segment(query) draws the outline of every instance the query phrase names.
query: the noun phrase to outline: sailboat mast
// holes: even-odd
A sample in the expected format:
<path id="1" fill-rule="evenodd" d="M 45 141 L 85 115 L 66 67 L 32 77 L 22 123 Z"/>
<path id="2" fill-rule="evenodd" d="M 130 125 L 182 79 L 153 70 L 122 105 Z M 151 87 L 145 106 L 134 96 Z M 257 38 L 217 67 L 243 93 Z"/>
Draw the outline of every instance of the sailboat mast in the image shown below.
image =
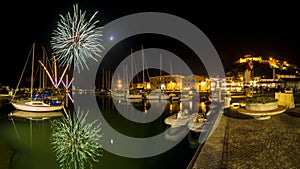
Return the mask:
<path id="1" fill-rule="evenodd" d="M 173 75 L 172 62 L 171 60 L 170 62 L 170 69 L 171 75 Z"/>
<path id="2" fill-rule="evenodd" d="M 42 71 L 42 88 L 45 89 L 45 78 L 46 80 L 45 75 L 45 71 Z M 43 63 L 45 63 L 46 57 L 46 53 L 45 55 L 46 52 L 44 46 L 43 49 L 43 56 L 42 60 L 43 58 Z"/>
<path id="3" fill-rule="evenodd" d="M 142 46 L 142 61 L 143 69 L 142 67 L 143 71 L 143 87 L 144 85 L 144 76 L 145 78 L 144 71 L 144 57 L 143 44 Z"/>
<path id="4" fill-rule="evenodd" d="M 39 89 L 43 88 L 42 87 L 42 74 L 43 68 L 41 67 L 39 67 Z"/>
<path id="5" fill-rule="evenodd" d="M 162 55 L 160 53 L 160 76 L 162 76 Z"/>
<path id="6" fill-rule="evenodd" d="M 102 90 L 104 90 L 104 69 L 102 67 Z"/>
<path id="7" fill-rule="evenodd" d="M 56 60 L 55 56 L 53 57 L 54 61 L 53 63 L 54 65 L 54 70 L 55 76 L 54 74 L 55 78 L 55 85 L 57 85 L 57 73 Z"/>
<path id="8" fill-rule="evenodd" d="M 123 66 L 123 75 L 122 79 L 124 83 L 124 88 L 126 85 L 126 69 L 124 64 Z"/>
<path id="9" fill-rule="evenodd" d="M 34 57 L 35 47 L 35 43 L 33 43 L 33 50 L 32 59 L 32 63 L 31 78 L 31 84 L 30 93 L 30 97 L 32 100 L 33 90 L 33 85 L 34 71 Z"/>
<path id="10" fill-rule="evenodd" d="M 126 75 L 125 73 L 126 77 L 126 87 L 127 85 L 129 89 L 130 88 L 129 84 L 129 80 L 128 69 L 128 65 L 126 63 L 125 69 Z"/>
<path id="11" fill-rule="evenodd" d="M 131 88 L 133 85 L 133 77 L 134 79 L 133 74 L 133 50 L 131 47 L 131 58 L 130 56 L 131 60 Z"/>
<path id="12" fill-rule="evenodd" d="M 108 88 L 112 87 L 110 86 L 111 82 L 110 84 L 110 79 L 111 75 L 110 74 L 110 70 L 108 70 L 108 75 L 107 79 L 108 77 L 107 83 L 108 81 Z"/>
<path id="13" fill-rule="evenodd" d="M 39 78 L 39 88 L 41 89 L 45 89 L 45 72 L 43 71 L 43 67 L 40 66 L 40 68 L 39 72 L 40 70 L 39 75 L 40 75 Z M 43 46 L 42 48 L 43 52 L 42 57 L 42 62 L 45 63 L 45 50 Z"/>
<path id="14" fill-rule="evenodd" d="M 106 70 L 105 73 L 105 78 L 106 84 L 106 88 L 108 88 L 108 70 Z"/>

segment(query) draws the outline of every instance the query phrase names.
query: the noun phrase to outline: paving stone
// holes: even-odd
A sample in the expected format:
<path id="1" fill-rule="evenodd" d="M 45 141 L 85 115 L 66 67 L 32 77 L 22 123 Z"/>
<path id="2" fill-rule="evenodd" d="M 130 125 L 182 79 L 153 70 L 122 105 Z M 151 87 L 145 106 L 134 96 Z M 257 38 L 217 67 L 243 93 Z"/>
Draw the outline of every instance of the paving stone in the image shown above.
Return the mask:
<path id="1" fill-rule="evenodd" d="M 281 114 L 273 116 L 267 120 L 256 120 L 250 117 L 240 114 L 235 110 L 226 110 L 223 115 L 219 124 L 216 130 L 206 142 L 202 148 L 193 166 L 193 169 L 221 168 L 236 169 L 252 168 L 275 169 L 300 169 L 300 106 L 293 109 L 289 109 L 285 112 Z"/>

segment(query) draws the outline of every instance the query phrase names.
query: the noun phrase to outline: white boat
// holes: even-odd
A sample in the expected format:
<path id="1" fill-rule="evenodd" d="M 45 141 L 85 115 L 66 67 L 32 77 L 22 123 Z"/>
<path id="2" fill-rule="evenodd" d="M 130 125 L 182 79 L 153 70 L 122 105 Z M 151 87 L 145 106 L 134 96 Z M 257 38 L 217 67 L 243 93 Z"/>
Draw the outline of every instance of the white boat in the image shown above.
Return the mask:
<path id="1" fill-rule="evenodd" d="M 154 90 L 153 90 L 149 93 L 146 94 L 145 99 L 150 100 L 166 100 L 170 99 L 169 95 L 167 95 L 160 90 L 156 89 Z"/>
<path id="2" fill-rule="evenodd" d="M 171 101 L 179 101 L 180 100 L 180 96 L 175 95 L 177 94 L 172 93 L 168 95 L 170 96 L 169 97 Z"/>
<path id="3" fill-rule="evenodd" d="M 159 98 L 162 100 L 170 100 L 170 96 L 165 94 L 161 97 Z"/>
<path id="4" fill-rule="evenodd" d="M 150 100 L 160 100 L 160 97 L 164 95 L 159 91 L 158 90 L 154 90 L 152 91 L 151 92 L 146 94 L 145 97 L 145 99 Z"/>
<path id="5" fill-rule="evenodd" d="M 181 126 L 179 127 L 174 128 L 172 127 L 168 128 L 164 133 L 165 135 L 165 139 L 172 141 L 177 141 L 185 137 L 189 131 L 187 127 L 185 126 Z"/>
<path id="6" fill-rule="evenodd" d="M 30 101 L 25 101 L 15 102 L 11 102 L 11 103 L 15 108 L 15 109 L 24 111 L 37 112 L 46 112 L 62 110 L 63 108 L 63 104 L 61 103 L 56 104 L 58 105 L 51 105 L 49 102 L 48 104 L 42 101 L 36 101 L 32 100 Z"/>
<path id="7" fill-rule="evenodd" d="M 133 94 L 127 93 L 126 95 L 126 99 L 143 99 L 143 94 L 137 93 L 131 93 Z"/>
<path id="8" fill-rule="evenodd" d="M 12 120 L 12 118 L 19 118 L 23 118 L 31 120 L 44 120 L 52 118 L 59 117 L 63 116 L 63 111 L 52 111 L 42 112 L 38 113 L 30 111 L 24 111 L 16 110 L 8 114 L 9 117 L 11 117 L 10 120 Z"/>
<path id="9" fill-rule="evenodd" d="M 39 98 L 35 98 L 35 96 L 33 94 L 33 85 L 34 65 L 34 58 L 35 44 L 33 44 L 30 52 L 32 52 L 32 64 L 31 75 L 31 79 L 30 98 L 29 96 L 28 100 L 22 101 L 15 101 L 14 98 L 14 94 L 11 100 L 11 104 L 13 105 L 15 109 L 19 110 L 24 111 L 41 112 L 52 111 L 62 110 L 63 108 L 63 102 L 61 101 L 56 100 L 52 100 L 51 97 Z M 24 71 L 26 67 L 27 63 L 27 61 L 23 70 Z M 23 76 L 23 71 L 22 74 Z M 22 77 L 21 75 L 21 77 L 20 80 Z"/>
<path id="10" fill-rule="evenodd" d="M 181 95 L 180 100 L 181 101 L 190 101 L 192 98 L 192 96 L 188 95 Z"/>
<path id="11" fill-rule="evenodd" d="M 196 116 L 199 114 L 197 113 L 188 114 L 186 111 L 182 112 L 184 111 L 179 111 L 179 112 L 168 117 L 164 120 L 165 124 L 170 125 L 172 126 L 170 127 L 178 127 L 182 126 L 187 125 L 188 122 Z"/>
<path id="12" fill-rule="evenodd" d="M 202 127 L 203 127 L 205 120 L 202 114 L 199 114 L 193 118 L 188 122 L 188 126 L 189 130 L 196 132 L 200 132 L 203 131 Z"/>
<path id="13" fill-rule="evenodd" d="M 112 94 L 113 98 L 121 98 L 125 99 L 126 93 L 126 91 L 122 90 L 113 90 L 111 96 Z"/>

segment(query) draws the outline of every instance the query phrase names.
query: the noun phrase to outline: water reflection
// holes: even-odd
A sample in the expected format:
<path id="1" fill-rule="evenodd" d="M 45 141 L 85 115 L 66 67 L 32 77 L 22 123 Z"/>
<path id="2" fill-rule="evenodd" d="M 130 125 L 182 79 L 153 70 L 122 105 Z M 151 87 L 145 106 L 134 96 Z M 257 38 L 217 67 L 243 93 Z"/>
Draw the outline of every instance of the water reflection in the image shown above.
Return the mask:
<path id="1" fill-rule="evenodd" d="M 74 169 L 93 168 L 93 162 L 99 162 L 101 157 L 102 149 L 102 145 L 97 142 L 102 138 L 101 129 L 101 124 L 98 124 L 96 119 L 93 123 L 86 124 L 86 117 L 88 116 L 88 112 L 80 111 L 79 108 L 77 112 L 66 112 L 67 116 L 61 117 L 63 118 L 59 120 L 51 121 L 52 132 L 50 136 L 50 140 L 52 148 L 56 156 L 56 158 L 59 163 L 60 168 L 65 169 L 73 168 Z"/>
<path id="2" fill-rule="evenodd" d="M 186 168 L 195 152 L 198 145 L 195 135 L 188 131 L 187 127 L 172 130 L 168 125 L 164 124 L 164 119 L 173 114 L 181 110 L 187 109 L 192 112 L 200 109 L 200 104 L 196 103 L 185 102 L 155 101 L 150 102 L 145 100 L 140 101 L 132 100 L 129 102 L 122 100 L 115 102 L 110 98 L 101 96 L 96 98 L 100 110 L 105 119 L 99 119 L 109 122 L 110 126 L 119 132 L 131 137 L 138 138 L 145 138 L 161 134 L 163 134 L 165 141 L 174 142 L 183 137 L 173 148 L 163 153 L 151 157 L 139 158 L 131 158 L 120 156 L 104 150 L 101 157 L 100 162 L 93 162 L 94 168 L 143 168 L 147 169 L 158 168 Z M 6 118 L 2 118 L 0 122 L 0 138 L 8 143 L 16 153 L 12 158 L 11 168 L 24 168 L 24 166 L 34 168 L 50 168 L 52 169 L 59 168 L 59 164 L 56 160 L 56 155 L 53 151 L 51 143 L 49 139 L 52 132 L 51 121 L 61 119 L 61 117 L 49 118 L 40 121 L 13 117 L 13 119 Z M 130 120 L 135 118 L 135 116 L 141 116 L 146 119 L 156 118 L 148 123 L 141 123 Z M 141 151 L 154 147 L 154 145 L 145 145 Z M 114 144 L 120 140 L 108 138 L 111 144 Z M 103 129 L 104 138 L 110 135 Z M 123 111 L 125 115 L 118 112 L 117 107 Z M 134 109 L 138 110 L 138 114 L 132 110 Z M 183 134 L 188 132 L 188 135 Z"/>
<path id="3" fill-rule="evenodd" d="M 12 117 L 9 117 L 0 119 L 0 139 L 8 143 L 10 147 L 14 152 L 14 153 L 10 160 L 10 169 L 31 168 L 59 168 L 55 160 L 55 157 L 51 150 L 49 142 L 49 135 L 51 131 L 49 121 L 49 119 L 28 119 Z M 13 111 L 16 113 L 18 111 Z"/>

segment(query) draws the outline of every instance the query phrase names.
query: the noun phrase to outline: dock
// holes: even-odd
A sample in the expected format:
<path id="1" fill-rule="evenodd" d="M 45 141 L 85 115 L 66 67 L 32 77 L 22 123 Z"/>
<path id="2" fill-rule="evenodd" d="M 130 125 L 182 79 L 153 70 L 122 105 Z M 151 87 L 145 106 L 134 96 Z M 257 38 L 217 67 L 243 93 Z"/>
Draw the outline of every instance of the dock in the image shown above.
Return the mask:
<path id="1" fill-rule="evenodd" d="M 250 116 L 239 113 L 237 109 L 229 109 L 225 111 L 216 130 L 206 142 L 202 145 L 200 145 L 189 165 L 186 169 L 218 168 L 287 168 L 300 168 L 300 163 L 299 161 L 300 153 L 299 149 L 300 145 L 299 141 L 300 137 L 299 131 L 300 125 L 300 106 L 292 109 L 288 109 L 283 113 L 277 115 L 268 120 L 259 121 Z"/>

